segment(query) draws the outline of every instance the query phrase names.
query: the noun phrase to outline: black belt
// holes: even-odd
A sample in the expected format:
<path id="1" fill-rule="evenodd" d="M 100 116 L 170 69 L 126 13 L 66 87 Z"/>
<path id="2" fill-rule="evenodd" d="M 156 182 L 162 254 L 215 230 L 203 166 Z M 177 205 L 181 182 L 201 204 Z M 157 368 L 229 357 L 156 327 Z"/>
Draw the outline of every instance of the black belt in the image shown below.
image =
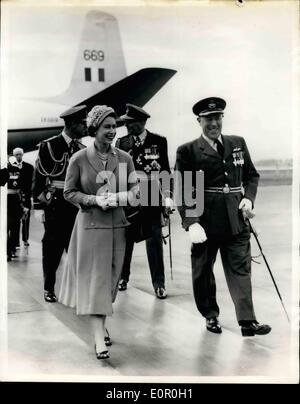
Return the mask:
<path id="1" fill-rule="evenodd" d="M 227 184 L 223 187 L 208 187 L 204 189 L 205 192 L 216 193 L 221 193 L 225 194 L 232 193 L 241 193 L 242 191 L 242 187 L 229 187 Z"/>

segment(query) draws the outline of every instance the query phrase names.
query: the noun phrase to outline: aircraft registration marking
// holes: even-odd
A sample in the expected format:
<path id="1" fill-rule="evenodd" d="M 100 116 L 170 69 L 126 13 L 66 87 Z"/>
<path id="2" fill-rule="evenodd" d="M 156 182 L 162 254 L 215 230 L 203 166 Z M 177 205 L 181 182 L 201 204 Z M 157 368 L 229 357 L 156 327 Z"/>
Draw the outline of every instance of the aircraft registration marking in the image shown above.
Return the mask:
<path id="1" fill-rule="evenodd" d="M 91 50 L 85 49 L 83 53 L 83 57 L 85 60 L 98 61 L 104 61 L 104 52 L 101 50 Z"/>
<path id="2" fill-rule="evenodd" d="M 41 117 L 41 122 L 49 122 L 54 123 L 52 122 L 57 122 L 60 120 L 56 117 Z"/>

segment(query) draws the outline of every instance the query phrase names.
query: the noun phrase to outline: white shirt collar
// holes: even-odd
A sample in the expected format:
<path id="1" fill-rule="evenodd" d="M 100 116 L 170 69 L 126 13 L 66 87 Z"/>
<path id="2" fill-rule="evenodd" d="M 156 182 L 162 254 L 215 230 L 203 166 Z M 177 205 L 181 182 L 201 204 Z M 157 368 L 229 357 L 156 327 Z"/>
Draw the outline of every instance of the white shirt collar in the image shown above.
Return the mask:
<path id="1" fill-rule="evenodd" d="M 207 141 L 210 146 L 216 151 L 217 151 L 217 147 L 216 146 L 215 141 L 209 138 L 203 133 L 202 134 L 203 138 Z M 220 135 L 217 140 L 219 140 L 223 145 L 222 136 Z"/>
<path id="2" fill-rule="evenodd" d="M 63 129 L 62 135 L 68 146 L 71 142 L 72 140 L 72 138 L 67 135 Z"/>

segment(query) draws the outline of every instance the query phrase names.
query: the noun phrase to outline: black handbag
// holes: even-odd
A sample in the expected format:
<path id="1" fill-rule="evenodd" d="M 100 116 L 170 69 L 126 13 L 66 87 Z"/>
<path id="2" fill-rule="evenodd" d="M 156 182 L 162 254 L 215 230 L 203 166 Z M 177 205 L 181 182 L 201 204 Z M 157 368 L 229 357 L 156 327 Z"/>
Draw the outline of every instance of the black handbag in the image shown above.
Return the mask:
<path id="1" fill-rule="evenodd" d="M 135 207 L 125 207 L 125 214 L 127 219 L 130 224 L 127 228 L 127 236 L 137 243 L 152 237 L 152 227 L 151 222 L 144 213 L 142 208 L 139 206 Z"/>

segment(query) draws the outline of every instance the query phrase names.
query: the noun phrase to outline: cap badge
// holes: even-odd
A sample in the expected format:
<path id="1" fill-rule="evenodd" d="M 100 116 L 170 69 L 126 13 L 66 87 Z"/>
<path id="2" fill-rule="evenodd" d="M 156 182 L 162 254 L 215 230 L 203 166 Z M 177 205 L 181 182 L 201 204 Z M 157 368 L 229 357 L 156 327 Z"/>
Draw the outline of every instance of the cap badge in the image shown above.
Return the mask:
<path id="1" fill-rule="evenodd" d="M 215 102 L 211 101 L 213 102 L 210 102 L 208 106 L 210 108 L 208 109 L 212 109 L 216 108 L 216 106 Z"/>

